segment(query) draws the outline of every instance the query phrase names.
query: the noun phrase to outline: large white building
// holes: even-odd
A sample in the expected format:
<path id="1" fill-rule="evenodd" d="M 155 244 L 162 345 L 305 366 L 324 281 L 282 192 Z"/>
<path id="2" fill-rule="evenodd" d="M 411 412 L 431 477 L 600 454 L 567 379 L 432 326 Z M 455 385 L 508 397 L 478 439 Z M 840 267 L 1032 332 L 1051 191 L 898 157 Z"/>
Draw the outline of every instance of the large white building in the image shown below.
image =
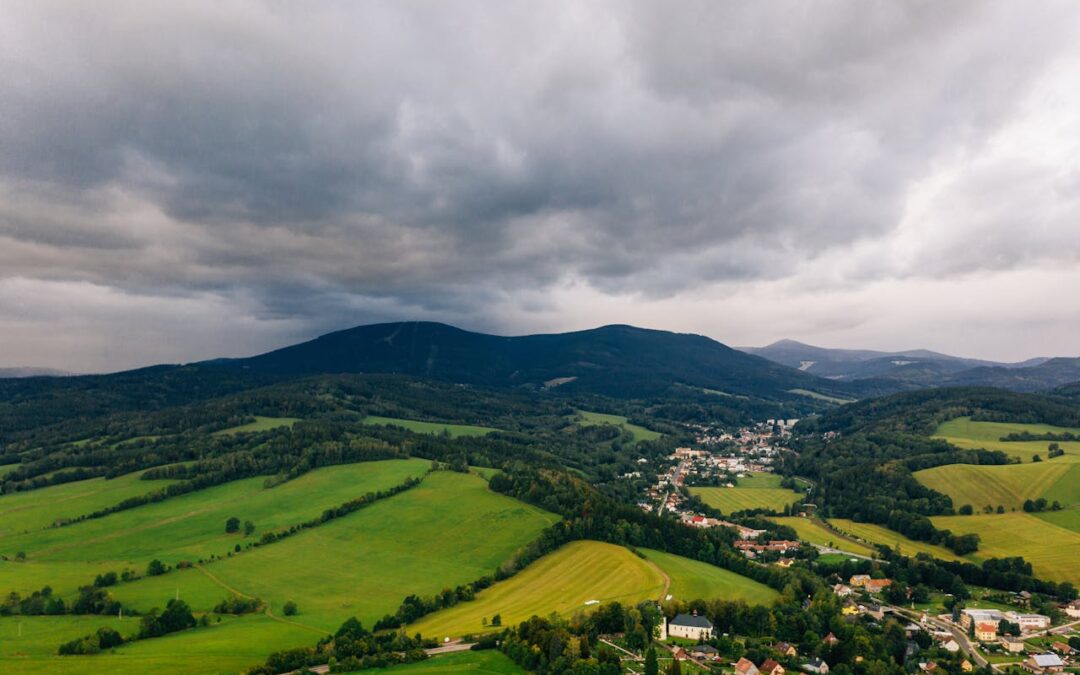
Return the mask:
<path id="1" fill-rule="evenodd" d="M 713 625 L 706 617 L 686 614 L 680 614 L 667 622 L 667 635 L 693 640 L 708 639 L 712 636 Z"/>

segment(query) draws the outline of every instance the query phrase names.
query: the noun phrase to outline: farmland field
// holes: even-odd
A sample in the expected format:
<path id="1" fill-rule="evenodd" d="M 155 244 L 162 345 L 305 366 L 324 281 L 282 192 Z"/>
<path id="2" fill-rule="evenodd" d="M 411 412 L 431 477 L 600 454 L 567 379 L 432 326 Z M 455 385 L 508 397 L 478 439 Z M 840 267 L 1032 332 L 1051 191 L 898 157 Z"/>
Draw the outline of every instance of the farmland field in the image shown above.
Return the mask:
<path id="1" fill-rule="evenodd" d="M 431 422 L 376 416 L 369 416 L 364 419 L 364 424 L 373 425 L 402 427 L 412 432 L 441 435 L 445 433 L 452 437 L 482 436 L 499 430 L 489 427 Z"/>
<path id="2" fill-rule="evenodd" d="M 297 418 L 283 418 L 256 416 L 253 422 L 218 431 L 213 435 L 229 435 L 248 432 L 260 432 L 285 427 L 292 427 L 296 422 L 301 421 Z"/>
<path id="3" fill-rule="evenodd" d="M 912 556 L 922 552 L 944 560 L 964 560 L 947 548 L 923 542 L 912 540 L 899 533 L 882 526 L 868 523 L 859 523 L 845 519 L 830 519 L 830 524 L 846 533 L 874 544 L 884 545 L 893 548 L 899 547 L 901 554 Z"/>
<path id="4" fill-rule="evenodd" d="M 1011 433 L 1021 433 L 1025 431 L 1033 434 L 1070 432 L 1080 435 L 1080 429 L 1059 427 L 1041 424 L 1004 423 L 972 421 L 969 417 L 959 417 L 941 424 L 932 437 L 943 439 L 960 448 L 971 449 L 981 448 L 991 450 L 999 450 L 1027 462 L 1036 454 L 1040 454 L 1045 461 L 1048 441 L 1005 442 L 999 439 Z M 1080 442 L 1060 442 L 1059 444 L 1066 453 L 1062 460 L 1072 455 L 1080 455 Z"/>
<path id="5" fill-rule="evenodd" d="M 738 479 L 738 485 L 732 488 L 718 487 L 691 487 L 690 491 L 708 505 L 726 514 L 749 509 L 767 509 L 778 512 L 782 511 L 784 507 L 794 503 L 801 497 L 795 491 L 780 487 L 781 476 L 769 473 L 754 473 Z"/>
<path id="6" fill-rule="evenodd" d="M 935 527 L 949 529 L 957 534 L 976 533 L 982 538 L 977 556 L 984 558 L 1022 556 L 1031 563 L 1037 576 L 1055 581 L 1068 581 L 1080 585 L 1080 533 L 1057 525 L 1033 514 L 1023 513 L 1000 514 L 971 516 L 945 516 L 932 518 Z"/>
<path id="7" fill-rule="evenodd" d="M 800 540 L 813 544 L 865 555 L 873 555 L 874 551 L 871 547 L 845 539 L 836 533 L 823 526 L 816 521 L 808 518 L 793 516 L 791 517 L 774 517 L 769 519 L 783 525 L 790 527 L 796 531 Z"/>
<path id="8" fill-rule="evenodd" d="M 1037 463 L 1005 465 L 980 465 L 954 464 L 918 471 L 914 475 L 923 484 L 952 498 L 954 507 L 970 504 L 977 512 L 985 506 L 1004 506 L 1006 510 L 1021 509 L 1025 500 L 1045 497 L 1049 502 L 1058 501 L 1065 507 L 1080 504 L 1080 455 L 1067 455 Z"/>
<path id="9" fill-rule="evenodd" d="M 606 424 L 620 427 L 631 433 L 635 442 L 646 440 L 655 440 L 661 437 L 660 433 L 635 424 L 629 423 L 628 418 L 624 416 L 585 411 L 578 411 L 579 424 L 586 426 L 592 426 Z"/>
<path id="10" fill-rule="evenodd" d="M 720 598 L 728 600 L 742 600 L 750 604 L 767 604 L 780 595 L 770 587 L 725 569 L 689 558 L 649 549 L 640 549 L 646 558 L 660 567 L 671 579 L 669 593 L 677 600 Z"/>

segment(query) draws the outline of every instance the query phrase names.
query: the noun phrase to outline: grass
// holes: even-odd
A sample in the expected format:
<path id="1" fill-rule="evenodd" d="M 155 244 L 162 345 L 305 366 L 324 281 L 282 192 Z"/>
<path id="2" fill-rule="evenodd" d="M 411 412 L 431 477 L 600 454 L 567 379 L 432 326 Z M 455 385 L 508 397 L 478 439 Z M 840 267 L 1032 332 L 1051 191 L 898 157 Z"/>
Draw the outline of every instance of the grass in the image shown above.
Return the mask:
<path id="1" fill-rule="evenodd" d="M 239 433 L 260 432 L 283 427 L 291 427 L 301 420 L 298 418 L 283 418 L 256 416 L 253 422 L 226 429 L 217 431 L 212 435 L 234 435 Z"/>
<path id="2" fill-rule="evenodd" d="M 800 540 L 813 544 L 864 555 L 874 555 L 875 551 L 870 547 L 863 544 L 846 539 L 826 527 L 817 521 L 810 518 L 793 516 L 791 517 L 775 517 L 770 519 L 777 523 L 790 527 L 795 530 Z"/>
<path id="3" fill-rule="evenodd" d="M 255 536 L 318 516 L 323 510 L 370 491 L 388 488 L 403 482 L 409 476 L 419 476 L 430 467 L 425 460 L 390 460 L 320 468 L 271 489 L 263 488 L 264 478 L 258 477 L 233 482 L 62 528 L 50 528 L 0 539 L 4 552 L 24 551 L 27 555 L 26 563 L 0 563 L 0 592 L 35 590 L 48 582 L 60 594 L 71 594 L 80 585 L 87 584 L 99 572 L 130 567 L 142 573 L 149 561 L 157 557 L 172 566 L 182 560 L 195 561 L 213 554 L 224 555 L 238 543 L 245 544 L 252 539 L 224 532 L 225 520 L 233 516 L 256 523 Z M 40 492 L 46 500 L 53 488 L 48 488 Z"/>
<path id="4" fill-rule="evenodd" d="M 415 433 L 441 435 L 446 434 L 452 438 L 463 437 L 483 436 L 499 430 L 493 428 L 481 426 L 453 424 L 449 424 L 438 422 L 428 422 L 378 416 L 367 416 L 362 423 L 370 425 L 393 426 L 404 428 Z"/>
<path id="5" fill-rule="evenodd" d="M 20 464 L 17 463 L 13 464 L 0 465 L 0 476 L 1 478 L 20 466 Z"/>
<path id="6" fill-rule="evenodd" d="M 439 656 L 421 662 L 396 666 L 390 668 L 370 669 L 361 672 L 366 673 L 386 673 L 390 675 L 420 675 L 450 673 L 476 673 L 481 675 L 522 674 L 527 673 L 506 656 L 497 650 L 485 650 L 476 652 L 471 651 L 455 653 Z"/>
<path id="7" fill-rule="evenodd" d="M 972 421 L 970 417 L 959 417 L 941 424 L 932 437 L 943 439 L 958 447 L 968 449 L 977 449 L 1000 450 L 1023 461 L 1030 461 L 1035 454 L 1040 454 L 1046 461 L 1048 441 L 1008 442 L 999 440 L 1009 434 L 1027 431 L 1033 434 L 1070 432 L 1080 434 L 1080 429 L 1040 424 L 1001 423 Z M 1058 442 L 1067 455 L 1054 461 L 1066 460 L 1071 455 L 1080 455 L 1080 442 Z M 1080 461 L 1073 457 L 1072 461 Z"/>
<path id="8" fill-rule="evenodd" d="M 915 477 L 926 486 L 950 496 L 956 508 L 969 503 L 977 512 L 987 505 L 994 507 L 1004 506 L 1006 510 L 1021 509 L 1025 500 L 1045 497 L 1049 502 L 1058 501 L 1065 507 L 1080 504 L 1080 455 L 1066 456 L 1036 463 L 1009 465 L 979 465 L 957 464 L 942 466 L 915 472 Z"/>
<path id="9" fill-rule="evenodd" d="M 1045 512 L 1036 514 L 1037 517 L 1047 522 L 1057 526 L 1080 534 L 1080 509 L 1075 509 L 1053 512 Z"/>
<path id="10" fill-rule="evenodd" d="M 732 488 L 716 487 L 690 487 L 691 492 L 709 506 L 727 514 L 750 509 L 765 509 L 780 512 L 787 506 L 796 502 L 801 497 L 795 491 L 779 487 L 781 479 L 780 475 L 768 473 L 754 473 L 738 479 L 738 485 Z"/>
<path id="11" fill-rule="evenodd" d="M 537 537 L 542 529 L 555 522 L 558 517 L 488 490 L 484 479 L 474 475 L 441 472 L 429 475 L 421 486 L 275 544 L 207 566 L 206 570 L 223 586 L 270 602 L 272 608 L 280 608 L 286 600 L 294 600 L 301 609 L 296 621 L 327 631 L 335 630 L 345 618 L 355 615 L 368 627 L 386 613 L 393 613 L 407 594 L 430 595 L 491 573 L 525 544 Z"/>
<path id="12" fill-rule="evenodd" d="M 792 389 L 787 392 L 798 395 L 839 405 L 855 402 L 854 399 L 847 399 L 823 394 L 809 390 L 803 389 Z"/>
<path id="13" fill-rule="evenodd" d="M 696 599 L 722 598 L 728 600 L 742 600 L 750 604 L 768 604 L 780 595 L 770 587 L 730 571 L 706 563 L 664 552 L 648 549 L 640 549 L 647 559 L 660 567 L 671 579 L 669 593 L 674 599 L 688 601 Z"/>
<path id="14" fill-rule="evenodd" d="M 629 423 L 628 418 L 624 416 L 585 411 L 578 411 L 577 418 L 577 423 L 584 426 L 609 425 L 618 426 L 632 434 L 634 442 L 658 440 L 663 434 L 635 424 Z"/>
<path id="15" fill-rule="evenodd" d="M 1068 581 L 1080 585 L 1080 532 L 1059 526 L 1048 520 L 1029 513 L 1008 513 L 996 515 L 933 517 L 932 521 L 936 527 L 948 529 L 958 534 L 977 533 L 981 539 L 978 556 L 982 558 L 1005 557 L 1021 555 L 1032 564 L 1036 576 L 1055 581 Z"/>
<path id="16" fill-rule="evenodd" d="M 882 526 L 868 523 L 859 523 L 845 519 L 831 519 L 829 523 L 839 530 L 858 538 L 874 544 L 884 545 L 893 548 L 899 547 L 901 554 L 913 556 L 919 553 L 927 553 L 939 559 L 955 561 L 963 559 L 944 547 L 912 540 L 899 533 Z"/>
<path id="17" fill-rule="evenodd" d="M 427 616 L 406 628 L 409 634 L 416 632 L 432 637 L 457 636 L 485 631 L 484 620 L 500 613 L 503 625 L 515 625 L 535 615 L 546 616 L 554 612 L 565 616 L 587 609 L 586 602 L 596 600 L 603 602 L 617 600 L 626 604 L 633 604 L 649 598 L 659 599 L 665 586 L 664 579 L 659 569 L 621 546 L 591 541 L 580 541 L 570 543 L 536 561 L 518 574 L 479 593 L 475 600 Z"/>
<path id="18" fill-rule="evenodd" d="M 10 550 L 6 542 L 15 535 L 48 527 L 56 520 L 75 517 L 115 504 L 127 498 L 149 493 L 175 481 L 140 481 L 142 470 L 112 479 L 96 478 L 53 486 L 36 490 L 11 493 L 0 496 L 0 550 Z"/>

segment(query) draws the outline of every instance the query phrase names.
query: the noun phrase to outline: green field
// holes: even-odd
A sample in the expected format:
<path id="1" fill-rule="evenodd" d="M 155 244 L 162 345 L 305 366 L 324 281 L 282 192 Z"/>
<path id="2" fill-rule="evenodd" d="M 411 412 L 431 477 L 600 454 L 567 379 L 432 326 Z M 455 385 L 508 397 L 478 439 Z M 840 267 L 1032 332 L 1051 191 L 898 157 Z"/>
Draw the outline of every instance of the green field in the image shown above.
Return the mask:
<path id="1" fill-rule="evenodd" d="M 1056 500 L 1064 507 L 1080 505 L 1080 455 L 1066 455 L 1052 460 L 1014 465 L 978 465 L 956 464 L 937 467 L 916 472 L 915 477 L 926 486 L 950 496 L 956 508 L 969 503 L 978 513 L 984 506 L 1004 506 L 1006 510 L 1021 509 L 1024 501 L 1044 497 L 1051 503 Z"/>
<path id="2" fill-rule="evenodd" d="M 234 427 L 218 431 L 213 435 L 231 435 L 239 433 L 254 432 L 260 432 L 283 427 L 291 427 L 301 420 L 297 418 L 283 418 L 255 416 L 255 421 Z"/>
<path id="3" fill-rule="evenodd" d="M 175 481 L 140 481 L 142 470 L 112 479 L 96 478 L 63 484 L 31 491 L 10 493 L 0 496 L 0 552 L 16 552 L 6 542 L 16 534 L 48 527 L 57 519 L 74 517 L 113 505 L 127 498 L 150 493 Z"/>
<path id="4" fill-rule="evenodd" d="M 453 438 L 460 437 L 483 436 L 499 430 L 490 427 L 442 423 L 438 422 L 429 422 L 378 416 L 367 416 L 364 420 L 364 424 L 401 427 L 413 432 L 440 435 L 446 434 Z"/>
<path id="5" fill-rule="evenodd" d="M 384 673 L 390 675 L 420 675 L 450 673 L 476 673 L 482 675 L 514 675 L 527 673 L 496 649 L 476 652 L 468 651 L 438 656 L 419 663 L 405 664 L 389 668 L 363 670 L 362 673 Z"/>
<path id="6" fill-rule="evenodd" d="M 941 424 L 932 437 L 943 439 L 960 448 L 975 449 L 1001 450 L 1026 462 L 1031 460 L 1034 454 L 1038 454 L 1046 461 L 1048 441 L 1011 442 L 1001 441 L 1001 438 L 1011 433 L 1029 432 L 1033 434 L 1071 432 L 1080 435 L 1080 429 L 1038 424 L 1005 423 L 972 421 L 970 417 L 959 417 Z M 1070 455 L 1080 455 L 1080 442 L 1058 442 L 1066 455 L 1054 461 L 1068 459 Z"/>
<path id="7" fill-rule="evenodd" d="M 749 509 L 767 509 L 778 512 L 783 511 L 784 507 L 795 503 L 800 497 L 799 493 L 780 487 L 781 478 L 778 474 L 764 473 L 754 473 L 738 479 L 738 485 L 732 488 L 716 487 L 690 487 L 691 493 L 701 499 L 705 504 L 726 514 Z"/>
<path id="8" fill-rule="evenodd" d="M 809 390 L 803 389 L 792 389 L 787 392 L 803 396 L 810 398 L 840 405 L 854 402 L 855 399 L 847 399 L 823 394 Z"/>
<path id="9" fill-rule="evenodd" d="M 948 529 L 957 534 L 976 533 L 982 538 L 977 555 L 982 558 L 1005 557 L 1021 555 L 1032 564 L 1036 576 L 1055 581 L 1068 581 L 1080 585 L 1080 532 L 1062 527 L 1036 515 L 1021 512 L 997 515 L 959 516 L 933 517 L 932 521 L 936 527 Z"/>
<path id="10" fill-rule="evenodd" d="M 663 434 L 629 422 L 627 417 L 616 415 L 585 411 L 578 411 L 577 421 L 581 426 L 611 425 L 620 427 L 632 434 L 634 442 L 658 440 Z"/>
<path id="11" fill-rule="evenodd" d="M 686 600 L 720 598 L 727 600 L 742 600 L 750 604 L 768 604 L 780 595 L 770 587 L 725 569 L 688 558 L 650 549 L 640 549 L 646 558 L 657 565 L 669 576 L 671 581 L 668 593 L 676 600 Z"/>
<path id="12" fill-rule="evenodd" d="M 318 516 L 324 510 L 371 491 L 397 486 L 410 476 L 420 477 L 431 465 L 424 460 L 392 460 L 321 468 L 270 489 L 263 487 L 264 479 L 259 477 L 241 480 L 61 528 L 48 528 L 10 536 L 0 540 L 4 553 L 26 552 L 26 562 L 0 562 L 0 592 L 35 590 L 48 583 L 60 594 L 69 594 L 102 571 L 120 571 L 127 566 L 142 572 L 149 561 L 157 557 L 171 566 L 182 560 L 196 561 L 214 554 L 225 556 L 237 543 L 243 545 L 253 539 L 223 532 L 226 519 L 233 516 L 256 523 L 255 537 Z M 48 519 L 52 491 L 70 487 L 65 485 L 38 491 L 40 519 Z"/>
<path id="13" fill-rule="evenodd" d="M 863 544 L 846 539 L 814 520 L 809 518 L 794 516 L 790 517 L 775 517 L 770 519 L 780 524 L 790 527 L 796 531 L 800 540 L 813 544 L 864 555 L 874 555 L 875 551 L 870 547 Z"/>
<path id="14" fill-rule="evenodd" d="M 830 519 L 829 523 L 841 531 L 873 544 L 884 545 L 894 549 L 899 547 L 901 553 L 912 557 L 918 553 L 927 553 L 937 558 L 945 560 L 964 560 L 947 548 L 923 542 L 912 540 L 899 533 L 882 526 L 868 523 L 858 523 L 845 519 Z"/>
<path id="15" fill-rule="evenodd" d="M 16 626 L 15 619 L 37 622 L 33 632 L 24 624 L 24 639 L 6 652 L 7 641 L 0 642 L 0 673 L 23 667 L 51 672 L 182 673 L 236 672 L 263 661 L 270 651 L 312 644 L 353 614 L 370 627 L 382 615 L 394 612 L 407 593 L 429 595 L 491 573 L 558 517 L 489 491 L 479 475 L 440 472 L 427 476 L 420 486 L 279 542 L 199 567 L 119 584 L 110 589 L 115 597 L 138 611 L 161 606 L 176 594 L 201 613 L 233 593 L 260 598 L 269 603 L 269 613 L 225 618 L 206 627 L 119 647 L 112 653 L 86 657 L 55 657 L 58 644 L 115 621 L 117 617 L 15 617 L 0 620 L 0 635 Z M 288 516 L 282 525 L 321 511 L 321 502 L 341 503 L 341 498 L 400 483 L 406 475 L 420 475 L 430 464 L 420 460 L 394 460 L 324 468 L 269 490 L 248 479 L 62 529 L 38 532 L 47 536 L 58 532 L 79 539 L 81 529 L 113 521 L 126 523 L 87 539 L 84 547 L 49 540 L 41 550 L 28 547 L 27 563 L 0 563 L 0 580 L 26 578 L 20 569 L 39 569 L 41 582 L 59 586 L 52 575 L 66 570 L 64 562 L 51 562 L 51 557 L 92 557 L 111 546 L 134 557 L 154 548 L 174 554 L 224 538 L 222 515 L 238 505 L 250 507 L 237 516 L 256 514 L 268 525 L 278 521 L 278 511 Z M 177 527 L 155 528 L 140 511 L 171 508 Z M 123 569 L 119 560 L 77 562 L 87 568 Z M 282 618 L 284 601 L 294 600 L 301 609 L 296 617 Z M 197 526 L 205 516 L 212 531 Z M 90 582 L 85 569 L 77 583 Z M 132 631 L 136 629 L 137 621 L 126 620 Z"/>

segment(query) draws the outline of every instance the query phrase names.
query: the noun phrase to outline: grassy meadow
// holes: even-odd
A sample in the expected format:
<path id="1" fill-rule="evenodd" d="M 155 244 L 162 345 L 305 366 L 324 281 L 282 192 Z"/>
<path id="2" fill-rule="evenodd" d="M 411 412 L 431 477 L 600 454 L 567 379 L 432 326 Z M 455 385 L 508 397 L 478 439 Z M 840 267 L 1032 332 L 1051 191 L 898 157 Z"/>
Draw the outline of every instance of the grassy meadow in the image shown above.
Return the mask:
<path id="1" fill-rule="evenodd" d="M 915 477 L 926 486 L 950 496 L 956 508 L 969 503 L 978 513 L 984 506 L 1002 506 L 1007 510 L 1020 510 L 1025 500 L 1044 497 L 1051 503 L 1056 500 L 1064 507 L 1080 506 L 1080 454 L 1064 456 L 1040 462 L 1011 465 L 978 465 L 956 464 L 937 467 L 916 472 Z"/>
<path id="2" fill-rule="evenodd" d="M 725 569 L 685 557 L 650 549 L 641 549 L 640 552 L 650 561 L 662 569 L 670 578 L 670 587 L 668 592 L 675 600 L 685 600 L 719 598 L 730 600 L 742 600 L 750 604 L 768 604 L 780 595 L 770 587 Z"/>
<path id="3" fill-rule="evenodd" d="M 893 548 L 899 547 L 901 554 L 913 556 L 919 553 L 927 553 L 937 558 L 945 560 L 964 560 L 947 548 L 910 539 L 899 533 L 882 526 L 868 523 L 858 523 L 854 521 L 845 519 L 830 519 L 829 523 L 841 531 L 872 544 L 883 545 Z"/>
<path id="4" fill-rule="evenodd" d="M 482 675 L 524 675 L 526 672 L 497 650 L 486 650 L 478 652 L 466 651 L 439 656 L 417 663 L 400 665 L 388 668 L 362 670 L 364 674 L 374 673 L 384 673 L 390 675 L 440 675 L 444 673 L 466 673 Z"/>
<path id="5" fill-rule="evenodd" d="M 795 530 L 800 540 L 813 544 L 864 555 L 873 555 L 874 551 L 871 547 L 844 538 L 811 518 L 793 516 L 789 517 L 774 517 L 769 519 L 779 524 L 790 527 Z"/>
<path id="6" fill-rule="evenodd" d="M 630 423 L 627 417 L 616 415 L 585 411 L 577 411 L 577 423 L 583 426 L 609 425 L 618 426 L 632 434 L 634 442 L 656 440 L 660 438 L 662 434 L 644 427 Z"/>
<path id="7" fill-rule="evenodd" d="M 285 427 L 291 427 L 301 420 L 298 418 L 284 418 L 255 416 L 255 421 L 245 424 L 215 432 L 213 435 L 232 435 L 240 433 L 260 432 Z"/>
<path id="8" fill-rule="evenodd" d="M 368 416 L 363 420 L 364 424 L 372 425 L 401 427 L 413 432 L 438 435 L 446 434 L 452 438 L 463 437 L 483 436 L 499 430 L 493 428 L 481 426 L 439 423 L 378 416 Z"/>
<path id="9" fill-rule="evenodd" d="M 770 473 L 753 473 L 738 479 L 738 484 L 734 488 L 718 487 L 690 487 L 691 493 L 701 499 L 705 504 L 726 514 L 749 509 L 767 509 L 778 512 L 782 511 L 784 507 L 795 503 L 800 497 L 799 493 L 789 489 L 780 487 L 781 476 Z"/>
<path id="10" fill-rule="evenodd" d="M 977 557 L 984 558 L 1022 556 L 1031 563 L 1036 576 L 1055 581 L 1068 581 L 1080 585 L 1080 532 L 1060 526 L 1038 515 L 1019 512 L 1015 513 L 1010 512 L 1005 514 L 933 517 L 935 527 L 948 529 L 958 534 L 977 533 L 981 540 Z"/>
<path id="11" fill-rule="evenodd" d="M 966 449 L 977 449 L 1000 450 L 1025 462 L 1029 462 L 1036 453 L 1046 460 L 1048 441 L 1007 442 L 999 439 L 1011 433 L 1029 432 L 1033 434 L 1071 432 L 1080 435 L 1080 429 L 1039 424 L 1002 423 L 973 421 L 970 417 L 959 417 L 943 423 L 936 430 L 932 437 L 945 440 L 958 447 Z M 1080 442 L 1059 442 L 1060 447 L 1066 452 L 1064 459 L 1071 455 L 1080 455 Z"/>

